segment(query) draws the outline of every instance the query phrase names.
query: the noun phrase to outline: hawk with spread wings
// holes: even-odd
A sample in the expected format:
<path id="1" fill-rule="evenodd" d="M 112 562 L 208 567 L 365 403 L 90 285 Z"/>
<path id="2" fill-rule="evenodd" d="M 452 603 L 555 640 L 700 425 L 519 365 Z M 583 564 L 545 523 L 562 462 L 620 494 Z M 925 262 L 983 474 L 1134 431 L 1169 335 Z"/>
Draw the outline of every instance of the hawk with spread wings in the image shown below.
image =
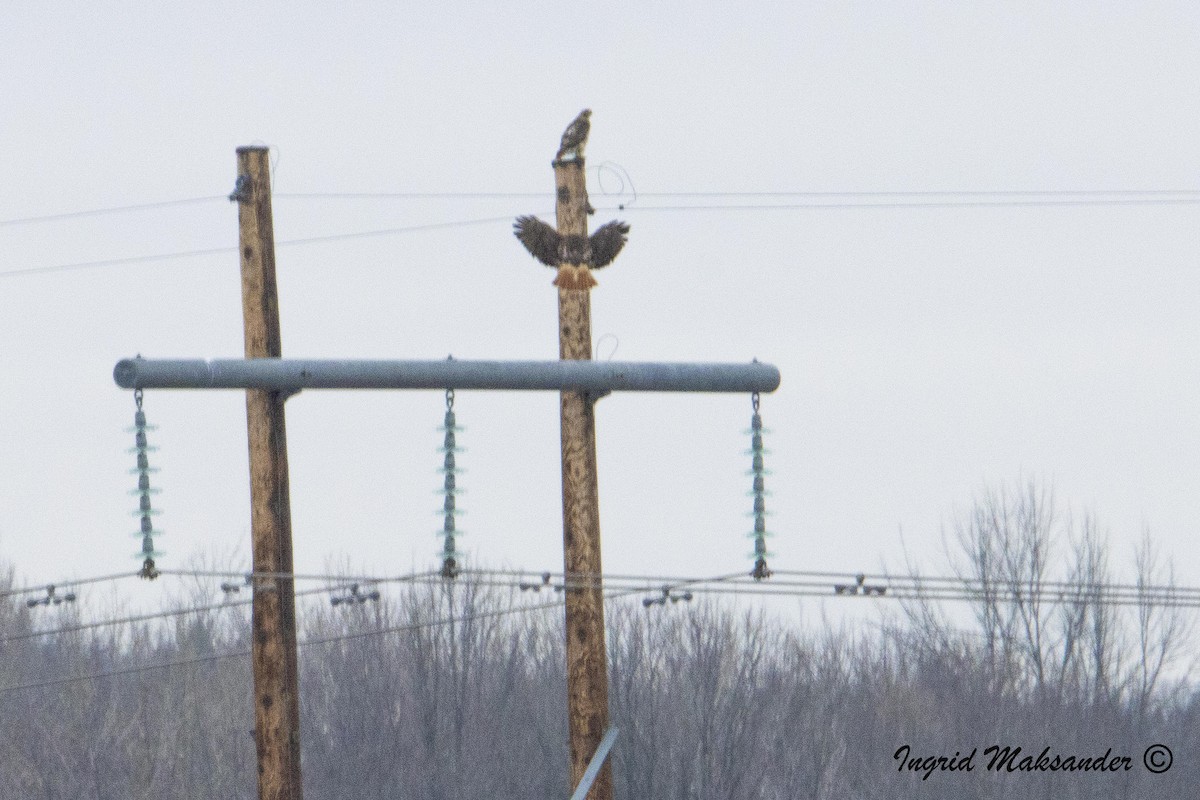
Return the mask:
<path id="1" fill-rule="evenodd" d="M 584 109 L 565 130 L 562 136 L 560 146 L 555 158 L 556 162 L 563 160 L 565 155 L 571 154 L 572 160 L 582 160 L 584 156 L 584 150 L 590 130 L 591 109 Z"/>
<path id="2" fill-rule="evenodd" d="M 574 235 L 561 236 L 555 228 L 533 216 L 518 217 L 514 225 L 514 234 L 536 260 L 559 270 L 553 285 L 566 289 L 587 289 L 597 284 L 589 270 L 604 268 L 614 260 L 626 242 L 630 227 L 626 222 L 612 221 L 600 227 L 589 237 Z"/>

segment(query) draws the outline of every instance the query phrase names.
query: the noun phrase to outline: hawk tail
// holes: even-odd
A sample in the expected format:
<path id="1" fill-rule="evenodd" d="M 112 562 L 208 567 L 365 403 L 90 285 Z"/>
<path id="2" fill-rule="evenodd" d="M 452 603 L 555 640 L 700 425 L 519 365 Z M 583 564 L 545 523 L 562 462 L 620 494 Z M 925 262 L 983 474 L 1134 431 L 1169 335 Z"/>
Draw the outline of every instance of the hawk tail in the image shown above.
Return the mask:
<path id="1" fill-rule="evenodd" d="M 572 290 L 588 290 L 598 284 L 587 267 L 582 265 L 562 264 L 559 268 L 558 273 L 552 284 L 561 289 Z"/>

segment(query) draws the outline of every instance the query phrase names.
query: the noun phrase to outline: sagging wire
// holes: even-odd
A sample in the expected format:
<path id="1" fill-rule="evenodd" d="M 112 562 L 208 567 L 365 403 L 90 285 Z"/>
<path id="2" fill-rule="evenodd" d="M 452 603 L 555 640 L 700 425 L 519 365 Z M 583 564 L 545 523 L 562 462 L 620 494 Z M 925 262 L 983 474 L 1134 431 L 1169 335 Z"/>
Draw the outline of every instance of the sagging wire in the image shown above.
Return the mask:
<path id="1" fill-rule="evenodd" d="M 631 176 L 623 166 L 611 161 L 605 161 L 596 166 L 596 178 L 601 194 L 609 197 L 624 198 L 628 193 L 629 199 L 618 202 L 617 210 L 623 210 L 637 202 L 638 195 Z M 605 177 L 606 173 L 611 175 L 618 182 L 614 190 L 610 190 L 605 183 Z"/>

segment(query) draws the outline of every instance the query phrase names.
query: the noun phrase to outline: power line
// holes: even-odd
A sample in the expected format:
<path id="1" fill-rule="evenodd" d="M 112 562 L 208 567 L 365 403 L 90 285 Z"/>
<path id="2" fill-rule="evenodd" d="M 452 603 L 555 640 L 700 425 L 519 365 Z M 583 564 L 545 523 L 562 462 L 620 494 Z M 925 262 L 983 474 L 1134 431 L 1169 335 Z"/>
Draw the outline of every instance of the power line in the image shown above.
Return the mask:
<path id="1" fill-rule="evenodd" d="M 237 253 L 237 247 L 228 246 L 213 248 L 125 257 L 25 268 L 0 272 L 0 279 L 24 276 L 81 270 L 85 269 L 174 260 L 220 254 Z"/>
<path id="2" fill-rule="evenodd" d="M 87 630 L 156 620 L 248 605 L 252 603 L 252 600 L 227 601 L 221 603 L 112 619 L 83 623 L 51 629 L 37 630 L 0 638 L 0 645 L 19 641 Z M 323 588 L 296 592 L 297 595 L 315 593 L 327 590 Z"/>
<path id="3" fill-rule="evenodd" d="M 0 227 L 47 222 L 130 212 L 136 212 L 204 203 L 220 200 L 227 200 L 226 196 L 220 195 L 196 197 L 137 204 L 56 213 L 44 215 L 0 220 Z"/>
<path id="4" fill-rule="evenodd" d="M 298 648 L 319 644 L 326 644 L 378 635 L 407 632 L 454 623 L 460 623 L 518 613 L 548 609 L 564 604 L 561 598 L 535 605 L 522 605 L 491 611 L 470 613 L 426 622 L 404 624 L 366 631 L 312 638 L 297 643 Z M 0 687 L 0 694 L 28 689 L 42 688 L 146 672 L 161 669 L 216 661 L 250 655 L 252 650 L 243 648 L 234 651 L 152 664 L 121 668 L 82 676 L 71 676 Z M 628 592 L 604 597 L 606 601 L 633 594 Z"/>
<path id="5" fill-rule="evenodd" d="M 942 592 L 950 591 L 1000 594 L 1018 589 L 1025 592 L 1029 584 L 1020 581 L 909 574 L 795 570 L 775 569 L 771 581 L 753 581 L 747 573 L 736 573 L 721 578 L 722 584 L 809 588 L 824 588 L 827 595 L 836 584 L 855 585 L 860 579 L 907 591 Z M 636 585 L 644 590 L 653 591 L 665 585 L 701 584 L 709 581 L 693 576 L 635 575 L 606 573 L 602 575 L 574 573 L 567 580 L 562 571 L 548 571 L 475 569 L 462 571 L 466 575 L 489 577 L 529 578 L 515 584 L 556 581 L 579 587 Z M 1031 594 L 1044 595 L 1123 596 L 1136 594 L 1147 597 L 1165 597 L 1200 602 L 1200 587 L 1176 586 L 1160 584 L 1141 584 L 1044 580 L 1038 579 Z"/>
<path id="6" fill-rule="evenodd" d="M 330 575 L 326 576 L 293 576 L 281 573 L 213 571 L 160 570 L 159 575 L 206 577 L 243 577 L 267 579 L 292 577 L 296 579 L 318 579 L 334 583 L 334 585 L 296 591 L 295 596 L 303 596 L 334 592 L 351 583 L 380 584 L 441 580 L 438 571 L 428 571 L 393 577 L 365 577 Z M 252 599 L 242 600 L 226 600 L 219 603 L 76 624 L 50 629 L 37 630 L 0 638 L 0 644 L 92 629 L 136 623 L 238 607 L 252 604 Z"/>
<path id="7" fill-rule="evenodd" d="M 171 610 L 119 618 L 108 619 L 50 629 L 37 630 L 0 638 L 0 645 L 14 642 L 105 627 L 109 627 L 201 613 L 251 605 L 253 599 L 246 600 L 226 600 L 220 603 Z M 294 592 L 296 596 L 316 594 L 335 591 L 338 587 L 321 587 Z"/>
<path id="8" fill-rule="evenodd" d="M 136 577 L 139 573 L 131 571 L 80 579 L 67 580 L 13 589 L 0 590 L 0 598 L 32 593 L 38 593 L 46 591 L 52 587 L 60 588 L 67 587 L 72 587 L 116 580 L 124 578 Z"/>
<path id="9" fill-rule="evenodd" d="M 857 579 L 860 575 L 869 580 L 910 583 L 919 586 L 927 584 L 950 584 L 957 587 L 976 586 L 983 588 L 1001 589 L 1011 586 L 1026 586 L 1029 582 L 998 578 L 986 578 L 955 576 L 926 576 L 918 574 L 825 572 L 796 570 L 775 570 L 774 575 L 818 578 Z M 1126 592 L 1139 591 L 1153 593 L 1171 593 L 1200 596 L 1200 587 L 1177 586 L 1160 584 L 1135 584 L 1105 581 L 1099 582 L 1052 580 L 1038 578 L 1034 583 L 1040 587 L 1096 592 Z M 787 583 L 776 579 L 773 583 Z"/>
<path id="10" fill-rule="evenodd" d="M 738 196 L 749 197 L 768 196 L 791 197 L 857 197 L 958 196 L 970 197 L 981 196 L 1115 196 L 1200 194 L 1200 189 L 1153 189 L 1143 190 L 1127 189 L 1109 190 L 1095 189 L 1073 190 L 920 190 L 808 191 L 731 191 L 665 192 L 637 192 L 640 197 L 717 197 Z"/>
<path id="11" fill-rule="evenodd" d="M 975 201 L 851 202 L 799 203 L 738 203 L 732 204 L 648 205 L 622 204 L 600 208 L 606 211 L 638 212 L 720 211 L 823 210 L 939 209 L 962 208 L 1125 206 L 1163 206 L 1200 205 L 1200 192 L 1193 197 L 1132 197 L 1121 199 L 1052 199 Z M 0 272 L 0 279 L 41 274 L 191 258 L 237 252 L 235 246 L 222 247 L 114 258 L 34 267 Z M 512 215 L 368 230 L 276 241 L 276 247 L 299 246 L 507 222 L 512 220 Z M 886 193 L 846 193 L 840 196 L 881 196 Z M 706 196 L 699 193 L 691 195 L 663 193 L 659 196 Z M 1159 190 L 1163 194 L 1172 194 L 1176 190 Z M 759 193 L 749 193 L 744 196 L 767 196 Z M 910 196 L 922 193 L 895 193 Z M 707 196 L 733 196 L 715 193 Z M 1066 191 L 1064 195 L 1082 195 Z"/>
<path id="12" fill-rule="evenodd" d="M 775 569 L 773 581 L 750 584 L 765 587 L 812 589 L 829 588 L 836 583 L 850 584 L 859 579 L 886 584 L 893 591 L 968 593 L 973 596 L 1011 594 L 1019 590 L 1023 596 L 1141 597 L 1149 598 L 1162 597 L 1175 601 L 1200 601 L 1200 587 L 1110 582 L 1087 582 L 1039 579 L 1031 586 L 1029 582 L 957 576 Z M 538 582 L 567 582 L 572 587 L 607 586 L 642 591 L 655 591 L 664 586 L 696 585 L 717 582 L 727 585 L 749 582 L 749 577 L 739 572 L 713 578 L 659 574 L 573 573 L 568 580 L 561 570 L 466 569 L 461 574 L 482 578 L 501 577 L 515 579 L 492 584 L 513 588 Z M 437 571 L 429 570 L 403 575 L 351 575 L 332 573 L 291 573 L 236 570 L 202 570 L 166 569 L 159 572 L 164 576 L 269 579 L 315 580 L 331 583 L 350 583 L 377 584 L 415 582 L 438 578 Z M 52 585 L 59 589 L 135 577 L 137 572 L 122 572 L 79 579 L 70 579 L 0 591 L 0 598 L 47 591 Z"/>
<path id="13" fill-rule="evenodd" d="M 697 594 L 730 595 L 756 595 L 827 598 L 831 596 L 829 583 L 820 581 L 772 581 L 765 583 L 749 583 L 745 574 L 735 573 L 717 578 L 653 578 L 636 583 L 616 581 L 610 576 L 604 583 L 604 588 L 618 594 L 647 594 L 685 589 Z M 1110 606 L 1129 606 L 1143 604 L 1174 608 L 1200 608 L 1200 597 L 1179 597 L 1178 593 L 1198 590 L 1146 586 L 1143 594 L 1114 594 L 1109 590 L 1082 585 L 1072 590 L 1022 592 L 1021 599 L 1030 602 L 1052 600 Z M 0 639 L 1 644 L 60 634 L 187 615 L 250 605 L 252 600 L 227 601 L 220 603 L 86 623 L 18 634 Z M 924 589 L 892 585 L 882 587 L 887 591 L 873 596 L 903 600 L 976 601 L 990 598 L 1011 603 L 1013 591 L 1010 586 L 990 590 L 938 588 Z M 569 582 L 554 584 L 531 584 L 509 580 L 476 579 L 474 585 L 514 589 L 546 588 L 556 591 L 601 587 L 600 583 L 573 577 Z M 376 584 L 391 582 L 442 582 L 442 578 L 435 570 L 396 578 L 348 577 L 340 580 L 341 585 L 352 581 Z M 296 597 L 334 592 L 342 586 L 335 585 L 297 591 Z M 223 575 L 240 573 L 188 573 L 180 571 L 175 574 Z M 834 592 L 833 597 L 848 597 L 852 595 Z M 477 576 L 488 571 L 473 571 Z M 275 576 L 280 573 L 264 573 Z"/>
<path id="14" fill-rule="evenodd" d="M 729 191 L 637 192 L 637 197 L 686 198 L 754 197 L 818 198 L 894 197 L 1058 197 L 1062 198 L 1075 197 L 1105 198 L 1110 197 L 1163 197 L 1173 195 L 1200 195 L 1200 189 L 1152 189 L 1142 190 L 1124 189 L 1112 190 L 1086 189 L 1082 190 L 981 190 L 797 191 Z M 496 199 L 546 197 L 549 192 L 453 192 L 379 191 L 375 192 L 290 192 L 273 194 L 274 199 L 329 199 L 333 200 L 392 199 L 402 200 L 419 199 Z M 594 192 L 592 196 L 621 195 L 621 192 Z"/>
<path id="15" fill-rule="evenodd" d="M 669 584 L 660 583 L 635 586 L 608 587 L 604 602 L 649 592 L 684 589 L 697 594 L 836 598 L 847 599 L 849 594 L 831 594 L 824 583 L 811 588 L 797 585 L 785 585 L 775 589 L 767 582 L 748 583 L 746 574 L 739 572 L 710 578 L 680 578 Z M 398 625 L 377 629 L 310 638 L 298 643 L 298 647 L 352 640 L 372 636 L 406 632 L 449 624 L 503 616 L 516 613 L 544 610 L 562 605 L 564 601 L 560 596 L 554 600 L 456 616 L 426 622 Z M 224 653 L 118 669 L 82 676 L 72 676 L 0 687 L 0 693 L 74 683 L 250 655 L 250 650 L 242 649 Z M 1126 606 L 1146 602 L 1158 608 L 1200 608 L 1200 598 L 1164 598 L 1160 600 L 1113 600 L 1102 596 L 1077 596 L 1063 592 L 1042 592 L 1024 596 L 1026 601 L 1052 599 L 1085 602 L 1101 606 Z M 980 600 L 980 593 L 948 590 L 917 591 L 884 587 L 889 591 L 870 595 L 870 599 L 960 601 Z M 599 585 L 577 580 L 582 576 L 572 576 L 571 582 L 561 587 L 562 592 Z M 518 581 L 475 581 L 481 585 L 518 588 Z M 841 576 L 847 573 L 812 573 L 823 576 Z M 543 577 L 562 573 L 523 573 Z M 496 570 L 498 574 L 512 575 L 516 571 Z M 473 574 L 482 574 L 490 571 L 477 569 Z M 164 612 L 162 616 L 188 612 Z M 306 591 L 313 594 L 328 589 Z M 734 585 L 733 580 L 744 581 Z"/>
<path id="16" fill-rule="evenodd" d="M 305 245 L 363 238 L 394 235 L 415 232 L 446 229 L 504 222 L 509 223 L 514 219 L 510 214 L 503 216 L 472 219 L 389 228 L 339 234 L 334 234 L 287 240 L 275 243 L 279 246 L 286 246 Z"/>
<path id="17" fill-rule="evenodd" d="M 908 592 L 921 596 L 956 594 L 968 599 L 1019 594 L 1023 598 L 1084 598 L 1101 601 L 1132 600 L 1151 602 L 1200 602 L 1200 587 L 1110 582 L 1088 582 L 1039 579 L 1033 583 L 1003 579 L 907 574 L 775 569 L 771 581 L 751 583 L 750 575 L 740 572 L 713 578 L 658 574 L 572 573 L 569 578 L 561 570 L 465 569 L 460 573 L 485 585 L 508 588 L 609 588 L 651 592 L 687 585 L 693 586 L 717 582 L 727 586 L 765 587 L 776 593 L 785 588 L 819 590 L 815 596 L 827 596 L 835 585 L 855 586 L 860 579 L 882 585 L 892 592 Z M 204 577 L 240 577 L 248 575 L 265 578 L 375 583 L 438 577 L 436 570 L 398 578 L 387 576 L 216 571 L 166 570 L 164 574 Z"/>
<path id="18" fill-rule="evenodd" d="M 640 211 L 758 211 L 781 210 L 847 210 L 985 208 L 1055 207 L 1152 206 L 1200 205 L 1200 196 L 1168 198 L 1164 197 L 1109 199 L 1062 199 L 933 201 L 857 202 L 767 203 L 660 205 L 622 204 L 615 207 L 607 206 L 598 210 L 631 212 Z"/>
<path id="19" fill-rule="evenodd" d="M 375 583 L 406 582 L 439 575 L 436 570 L 423 571 L 399 576 L 348 575 L 336 573 L 297 573 L 262 571 L 230 570 L 204 570 L 160 569 L 158 574 L 185 577 L 208 577 L 261 579 L 312 580 L 343 582 Z"/>
<path id="20" fill-rule="evenodd" d="M 1091 198 L 1124 197 L 1128 198 L 1200 195 L 1198 189 L 1090 189 L 1034 190 L 1005 189 L 1001 190 L 864 190 L 858 191 L 768 190 L 636 192 L 638 197 L 679 198 L 765 197 L 796 198 L 945 197 L 1080 197 Z M 272 199 L 294 200 L 431 199 L 507 199 L 548 197 L 549 192 L 483 191 L 350 191 L 346 192 L 275 192 Z M 229 200 L 226 195 L 208 195 L 167 200 L 0 219 L 0 227 L 4 227 L 155 210 Z M 600 191 L 597 196 L 620 194 Z"/>
<path id="21" fill-rule="evenodd" d="M 380 192 L 312 192 L 304 193 L 288 192 L 272 194 L 272 199 L 334 199 L 338 200 L 381 199 L 495 199 L 522 198 L 545 198 L 554 196 L 552 192 L 405 192 L 382 191 Z"/>
<path id="22" fill-rule="evenodd" d="M 206 256 L 237 253 L 236 245 L 212 248 L 77 262 L 28 268 L 0 272 L 0 279 L 23 276 L 161 261 L 167 261 Z M 349 240 L 453 228 L 512 221 L 512 216 L 503 216 L 379 229 L 277 241 L 275 247 L 300 246 Z"/>

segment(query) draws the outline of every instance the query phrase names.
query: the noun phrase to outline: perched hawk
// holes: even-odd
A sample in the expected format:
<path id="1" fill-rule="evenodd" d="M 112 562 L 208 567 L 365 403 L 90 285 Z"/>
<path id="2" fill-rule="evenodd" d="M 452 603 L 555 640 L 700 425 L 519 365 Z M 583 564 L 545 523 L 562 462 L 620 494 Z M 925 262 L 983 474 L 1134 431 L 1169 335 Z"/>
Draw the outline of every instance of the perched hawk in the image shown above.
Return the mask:
<path id="1" fill-rule="evenodd" d="M 559 161 L 563 160 L 565 155 L 571 154 L 572 160 L 583 160 L 584 150 L 590 130 L 591 109 L 584 109 L 565 130 L 562 136 L 560 147 L 554 160 Z"/>
<path id="2" fill-rule="evenodd" d="M 561 236 L 553 227 L 533 216 L 521 216 L 514 223 L 514 234 L 535 259 L 547 265 L 560 269 L 553 285 L 566 289 L 586 289 L 597 285 L 589 270 L 605 267 L 613 261 L 624 246 L 630 226 L 624 222 L 614 221 L 601 226 L 589 237 L 574 235 Z"/>

